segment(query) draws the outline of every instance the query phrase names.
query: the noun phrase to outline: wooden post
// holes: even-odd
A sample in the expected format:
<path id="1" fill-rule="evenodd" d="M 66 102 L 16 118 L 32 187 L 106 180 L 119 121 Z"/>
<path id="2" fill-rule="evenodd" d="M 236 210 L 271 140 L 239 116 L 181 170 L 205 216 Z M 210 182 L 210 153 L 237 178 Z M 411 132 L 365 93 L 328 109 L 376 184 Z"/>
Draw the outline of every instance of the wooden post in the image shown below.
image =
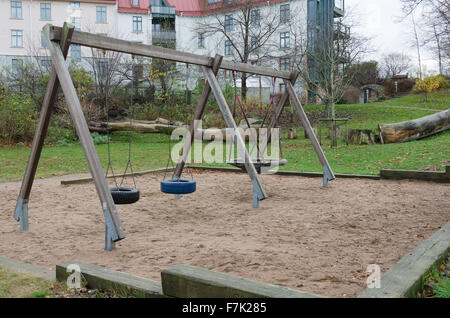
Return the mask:
<path id="1" fill-rule="evenodd" d="M 54 103 L 56 99 L 59 87 L 59 81 L 55 69 L 53 68 L 50 76 L 39 119 L 34 136 L 30 153 L 20 191 L 14 215 L 15 220 L 20 221 L 20 229 L 23 231 L 28 231 L 29 227 L 28 222 L 28 203 L 38 164 L 47 132 Z M 62 30 L 60 46 L 64 60 L 68 53 L 70 45 L 70 41 L 75 27 L 65 24 Z"/>
<path id="2" fill-rule="evenodd" d="M 79 138 L 92 176 L 94 180 L 104 214 L 107 228 L 105 245 L 107 250 L 111 250 L 114 246 L 113 242 L 119 241 L 125 237 L 115 205 L 111 194 L 91 136 L 74 86 L 72 81 L 60 47 L 55 45 L 50 39 L 49 35 L 51 26 L 47 24 L 44 28 L 44 33 L 48 42 L 48 47 L 50 51 L 53 65 L 59 79 L 60 84 L 64 94 L 67 105 Z"/>
<path id="3" fill-rule="evenodd" d="M 186 138 L 184 143 L 182 155 L 180 158 L 174 171 L 173 178 L 175 179 L 180 178 L 188 156 L 191 148 L 192 143 L 194 140 L 194 135 L 197 129 L 197 121 L 201 120 L 206 105 L 211 91 L 211 88 L 208 81 L 206 79 L 203 91 L 194 114 L 194 116 L 190 126 L 190 135 Z M 215 76 L 217 75 L 220 65 L 224 57 L 217 54 L 212 63 L 212 69 Z"/>
<path id="4" fill-rule="evenodd" d="M 255 197 L 257 197 L 257 201 L 267 198 L 267 194 L 262 184 L 260 177 L 257 173 L 256 169 L 248 152 L 245 146 L 245 143 L 237 128 L 235 121 L 221 90 L 218 82 L 216 78 L 212 69 L 207 67 L 202 67 L 203 71 L 212 90 L 217 102 L 226 122 L 228 127 L 233 129 L 238 146 L 238 150 L 242 150 L 244 154 L 240 154 L 244 159 L 244 164 L 251 180 L 252 181 L 254 194 L 253 206 L 257 208 Z"/>
<path id="5" fill-rule="evenodd" d="M 291 81 L 284 80 L 286 87 L 297 110 L 300 119 L 303 126 L 306 131 L 316 153 L 322 165 L 324 172 L 324 186 L 328 186 L 328 181 L 334 180 L 335 178 L 334 174 L 322 149 L 313 130 L 305 112 L 295 92 Z"/>

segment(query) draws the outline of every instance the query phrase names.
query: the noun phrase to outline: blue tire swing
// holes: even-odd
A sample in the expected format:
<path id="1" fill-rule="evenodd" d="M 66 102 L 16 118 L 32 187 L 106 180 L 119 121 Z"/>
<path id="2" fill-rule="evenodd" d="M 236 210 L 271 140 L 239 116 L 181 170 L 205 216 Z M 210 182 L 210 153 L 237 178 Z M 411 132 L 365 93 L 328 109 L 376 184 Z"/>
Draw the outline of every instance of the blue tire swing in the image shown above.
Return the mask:
<path id="1" fill-rule="evenodd" d="M 173 162 L 170 156 L 171 152 L 171 137 L 169 134 L 168 151 L 168 159 L 165 173 L 163 181 L 160 182 L 161 192 L 168 194 L 174 194 L 178 200 L 182 194 L 188 194 L 196 192 L 196 182 L 197 181 L 193 180 L 192 171 L 191 172 L 191 179 L 183 179 L 174 175 L 173 174 L 172 179 L 167 179 L 166 181 L 166 176 L 168 171 L 169 163 L 171 162 L 173 168 Z M 189 64 L 186 64 L 186 90 L 187 88 L 188 70 Z M 169 119 L 168 128 L 172 122 Z M 186 105 L 188 97 L 186 93 Z"/>
<path id="2" fill-rule="evenodd" d="M 108 140 L 107 144 L 108 148 L 108 164 L 106 172 L 106 177 L 108 177 L 108 173 L 110 168 L 115 183 L 115 187 L 110 187 L 110 191 L 114 202 L 117 205 L 126 205 L 136 203 L 140 198 L 140 192 L 137 188 L 131 159 L 132 131 L 132 125 L 134 109 L 134 75 L 133 77 L 131 87 L 130 102 L 129 111 L 130 125 L 128 147 L 128 160 L 127 165 L 121 179 L 120 183 L 117 182 L 116 176 L 114 172 L 111 160 L 110 140 L 110 136 L 109 127 L 107 130 L 107 136 Z M 132 177 L 134 187 L 127 187 L 123 186 L 124 179 L 125 179 L 128 169 L 130 169 L 130 174 Z M 105 106 L 107 119 L 107 123 L 109 123 L 109 115 L 108 92 L 106 92 L 105 102 Z M 134 56 L 132 56 L 133 64 L 134 66 Z"/>

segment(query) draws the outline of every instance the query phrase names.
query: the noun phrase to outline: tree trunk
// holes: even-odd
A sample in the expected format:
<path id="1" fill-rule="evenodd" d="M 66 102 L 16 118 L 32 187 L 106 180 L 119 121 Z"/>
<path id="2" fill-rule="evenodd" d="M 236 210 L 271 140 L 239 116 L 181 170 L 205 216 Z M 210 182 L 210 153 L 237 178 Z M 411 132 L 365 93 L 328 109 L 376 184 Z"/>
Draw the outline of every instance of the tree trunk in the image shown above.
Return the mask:
<path id="1" fill-rule="evenodd" d="M 414 120 L 391 124 L 380 124 L 379 127 L 380 135 L 382 143 L 386 143 L 405 142 L 424 138 L 446 130 L 450 129 L 450 109 L 442 112 L 438 113 Z"/>
<path id="2" fill-rule="evenodd" d="M 247 90 L 248 92 L 247 85 L 246 81 L 247 79 L 247 73 L 242 73 L 241 82 L 241 93 L 242 103 L 246 103 L 247 99 Z"/>

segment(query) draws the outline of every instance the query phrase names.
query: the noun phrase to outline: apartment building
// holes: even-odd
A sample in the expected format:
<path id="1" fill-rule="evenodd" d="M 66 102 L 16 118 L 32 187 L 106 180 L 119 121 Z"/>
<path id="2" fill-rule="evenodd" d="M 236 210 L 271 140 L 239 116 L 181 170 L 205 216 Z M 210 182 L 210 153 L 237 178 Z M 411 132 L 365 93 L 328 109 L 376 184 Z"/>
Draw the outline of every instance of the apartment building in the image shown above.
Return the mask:
<path id="1" fill-rule="evenodd" d="M 57 1 L 15 0 L 0 0 L 0 20 L 3 25 L 0 34 L 0 65 L 9 66 L 13 68 L 19 67 L 28 56 L 38 56 L 42 64 L 51 63 L 43 36 L 42 28 L 48 23 L 55 25 L 62 25 L 65 21 L 74 24 L 77 30 L 81 30 L 104 34 L 114 35 L 116 0 L 96 0 L 68 1 L 61 0 Z M 90 56 L 90 51 L 77 46 L 71 46 L 69 57 L 76 60 L 80 60 L 82 56 Z"/>
<path id="2" fill-rule="evenodd" d="M 99 34 L 103 34 L 146 44 L 159 45 L 193 53 L 212 56 L 219 54 L 228 59 L 240 61 L 240 57 L 230 40 L 234 33 L 239 33 L 240 26 L 236 21 L 246 0 L 85 0 L 76 2 L 60 0 L 55 1 L 17 0 L 0 0 L 0 18 L 6 26 L 0 34 L 0 64 L 15 67 L 27 56 L 39 56 L 43 63 L 49 63 L 48 53 L 42 38 L 42 27 L 48 23 L 59 25 L 69 22 L 75 25 L 76 29 Z M 293 70 L 293 50 L 299 35 L 294 32 L 301 29 L 307 32 L 307 39 L 311 42 L 318 41 L 315 34 L 326 29 L 333 35 L 333 19 L 343 15 L 344 0 L 254 0 L 251 6 L 251 27 L 256 35 L 267 19 L 273 19 L 272 23 L 277 28 L 258 50 L 252 50 L 248 59 L 251 64 L 268 66 L 286 71 Z M 272 79 L 252 76 L 247 81 L 247 87 L 262 87 L 274 89 Z M 91 56 L 89 49 L 72 46 L 69 57 L 76 60 Z M 225 36 L 222 32 L 205 32 L 201 25 L 216 25 L 222 23 L 230 37 Z M 276 92 L 284 91 L 284 85 L 280 80 L 276 85 Z M 250 46 L 257 45 L 257 36 L 249 38 Z M 231 79 L 231 74 L 226 72 L 220 75 L 227 79 Z"/>

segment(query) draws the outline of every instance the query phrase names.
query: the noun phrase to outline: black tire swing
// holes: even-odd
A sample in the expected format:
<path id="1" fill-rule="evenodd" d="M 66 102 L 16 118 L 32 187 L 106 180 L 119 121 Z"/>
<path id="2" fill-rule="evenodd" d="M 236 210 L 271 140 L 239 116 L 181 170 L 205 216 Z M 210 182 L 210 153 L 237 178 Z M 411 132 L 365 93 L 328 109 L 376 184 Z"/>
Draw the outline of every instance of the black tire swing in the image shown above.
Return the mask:
<path id="1" fill-rule="evenodd" d="M 120 183 L 118 183 L 113 168 L 111 160 L 110 135 L 109 127 L 107 127 L 107 134 L 108 142 L 107 140 L 108 152 L 108 164 L 106 172 L 106 179 L 108 176 L 109 169 L 111 169 L 111 173 L 116 187 L 110 187 L 110 190 L 114 203 L 118 205 L 124 205 L 136 203 L 140 198 L 140 192 L 137 188 L 131 158 L 132 134 L 133 130 L 132 126 L 133 122 L 134 106 L 134 90 L 135 88 L 134 83 L 135 79 L 134 74 L 134 56 L 132 56 L 133 62 L 130 100 L 129 111 L 130 125 L 128 147 L 128 159 L 126 167 L 121 179 Z M 123 186 L 123 183 L 127 174 L 128 169 L 130 169 L 130 174 L 133 181 L 134 187 L 129 187 Z M 106 93 L 105 103 L 107 122 L 109 125 L 109 116 L 108 89 Z"/>
<path id="2" fill-rule="evenodd" d="M 174 175 L 173 175 L 171 179 L 165 179 L 168 171 L 169 163 L 172 163 L 172 168 L 174 168 L 173 161 L 171 158 L 171 137 L 169 134 L 168 151 L 168 159 L 165 172 L 164 179 L 160 183 L 161 188 L 161 192 L 168 194 L 174 194 L 178 198 L 184 194 L 188 194 L 192 193 L 196 191 L 196 182 L 197 181 L 193 180 L 192 170 L 190 169 L 191 179 L 183 179 Z M 189 64 L 186 64 L 186 88 L 187 90 L 188 74 L 188 70 Z M 169 119 L 168 128 L 172 122 Z M 186 105 L 188 97 L 186 93 Z"/>

